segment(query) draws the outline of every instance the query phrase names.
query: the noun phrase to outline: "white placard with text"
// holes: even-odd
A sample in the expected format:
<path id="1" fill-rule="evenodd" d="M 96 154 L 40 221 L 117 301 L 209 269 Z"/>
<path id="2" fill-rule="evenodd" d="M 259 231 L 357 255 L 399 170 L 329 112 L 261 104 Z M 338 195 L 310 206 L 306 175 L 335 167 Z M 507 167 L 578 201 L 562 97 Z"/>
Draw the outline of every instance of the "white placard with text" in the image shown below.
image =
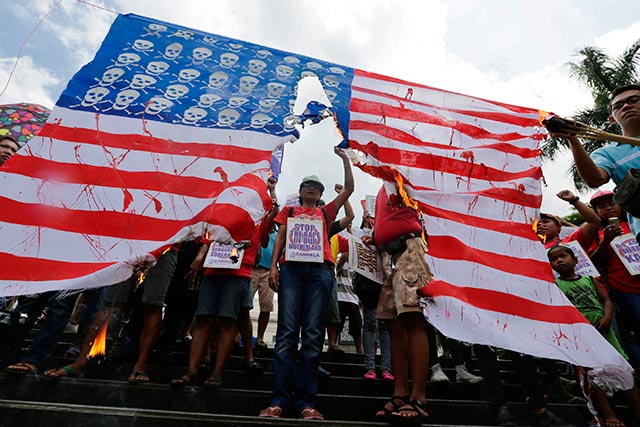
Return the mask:
<path id="1" fill-rule="evenodd" d="M 231 258 L 234 248 L 233 244 L 224 244 L 216 242 L 212 242 L 204 262 L 204 267 L 209 268 L 235 269 L 239 269 L 241 265 L 244 253 L 244 249 L 236 249 L 237 262 L 233 262 Z"/>
<path id="2" fill-rule="evenodd" d="M 611 245 L 614 251 L 628 270 L 631 275 L 636 275 L 640 274 L 640 246 L 634 236 L 630 233 L 617 237 L 611 241 Z"/>
<path id="3" fill-rule="evenodd" d="M 320 263 L 324 262 L 323 221 L 319 219 L 311 219 L 293 218 L 289 217 L 287 221 L 287 232 L 285 246 L 285 257 L 286 261 L 316 262 Z"/>

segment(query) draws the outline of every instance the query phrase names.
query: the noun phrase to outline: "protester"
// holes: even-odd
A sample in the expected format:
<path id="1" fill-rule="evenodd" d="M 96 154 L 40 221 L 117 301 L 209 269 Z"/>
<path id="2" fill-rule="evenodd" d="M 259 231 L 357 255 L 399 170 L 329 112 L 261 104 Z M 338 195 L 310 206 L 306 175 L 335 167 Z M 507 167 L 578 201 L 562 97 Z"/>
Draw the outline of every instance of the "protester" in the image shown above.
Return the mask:
<path id="1" fill-rule="evenodd" d="M 620 341 L 637 373 L 640 368 L 640 310 L 640 275 L 631 275 L 610 244 L 613 239 L 624 234 L 630 233 L 630 229 L 627 219 L 621 208 L 613 199 L 614 192 L 607 190 L 599 190 L 592 195 L 590 202 L 594 210 L 602 220 L 602 226 L 590 250 L 590 255 L 610 293 L 611 298 L 619 308 L 620 312 L 616 317 L 620 335 Z"/>
<path id="2" fill-rule="evenodd" d="M 377 245 L 382 251 L 382 259 L 384 274 L 384 283 L 381 290 L 377 311 L 377 318 L 386 320 L 390 336 L 392 364 L 395 377 L 393 396 L 375 416 L 380 419 L 395 422 L 418 424 L 431 419 L 431 411 L 426 404 L 426 387 L 429 351 L 428 339 L 423 324 L 423 316 L 418 303 L 417 290 L 426 285 L 433 277 L 424 259 L 427 247 L 422 237 L 423 231 L 418 212 L 405 205 L 392 184 L 385 183 L 377 194 L 373 236 L 362 236 L 364 244 Z M 411 368 L 412 382 L 409 389 L 409 368 Z"/>
<path id="3" fill-rule="evenodd" d="M 631 168 L 640 168 L 640 146 L 616 142 L 612 142 L 607 146 L 595 150 L 589 155 L 576 136 L 562 133 L 551 133 L 555 137 L 566 138 L 569 142 L 578 172 L 581 177 L 589 186 L 596 188 L 606 183 L 611 179 L 616 185 L 620 184 Z M 640 138 L 640 84 L 630 84 L 615 88 L 611 93 L 610 98 L 611 113 L 608 121 L 617 123 L 620 127 L 624 136 Z M 628 214 L 628 219 L 632 233 L 639 239 L 640 227 L 640 219 Z"/>
<path id="4" fill-rule="evenodd" d="M 476 384 L 483 381 L 483 377 L 475 375 L 468 371 L 465 364 L 471 360 L 471 346 L 467 346 L 457 341 L 446 337 L 442 335 L 429 324 L 427 324 L 430 354 L 429 358 L 432 362 L 431 367 L 431 374 L 430 381 L 435 383 L 442 382 L 450 382 L 449 378 L 442 368 L 440 357 L 438 357 L 438 349 L 436 336 L 444 351 L 449 353 L 454 365 L 456 382 L 461 383 Z"/>
<path id="5" fill-rule="evenodd" d="M 7 135 L 0 137 L 0 166 L 5 162 L 14 154 L 19 150 L 19 146 L 16 141 L 12 136 Z"/>
<path id="6" fill-rule="evenodd" d="M 252 292 L 252 297 L 258 292 L 260 313 L 258 317 L 255 349 L 259 351 L 267 348 L 267 344 L 264 340 L 264 335 L 270 319 L 270 314 L 273 310 L 274 291 L 269 287 L 268 281 L 270 264 L 271 264 L 273 247 L 277 233 L 275 227 L 262 242 L 261 256 L 260 260 L 253 269 L 251 274 Z"/>
<path id="7" fill-rule="evenodd" d="M 214 367 L 209 377 L 203 384 L 204 388 L 216 389 L 222 385 L 224 368 L 231 355 L 237 331 L 237 319 L 239 315 L 243 298 L 251 294 L 251 288 L 250 277 L 261 242 L 266 237 L 273 226 L 273 219 L 277 213 L 278 204 L 276 199 L 272 197 L 272 206 L 269 213 L 249 240 L 238 269 L 214 268 L 205 268 L 200 282 L 196 312 L 196 325 L 191 342 L 189 354 L 189 364 L 187 372 L 180 377 L 170 382 L 173 387 L 183 387 L 187 385 L 195 385 L 198 366 L 216 328 L 216 353 Z M 205 244 L 201 248 L 192 265 L 191 275 L 197 274 L 202 268 L 209 246 Z M 269 178 L 267 185 L 271 194 L 275 195 L 274 191 L 276 182 L 274 178 Z"/>
<path id="8" fill-rule="evenodd" d="M 600 226 L 601 221 L 599 217 L 570 190 L 563 190 L 556 194 L 561 199 L 574 206 L 581 215 L 585 222 L 578 229 L 562 240 L 561 242 L 578 241 L 585 251 L 590 247 L 592 241 L 595 237 Z M 545 248 L 550 248 L 561 243 L 559 236 L 562 225 L 562 220 L 557 216 L 547 213 L 541 213 L 536 225 L 536 232 L 544 245 Z"/>
<path id="9" fill-rule="evenodd" d="M 611 327 L 613 316 L 613 304 L 601 284 L 595 282 L 594 278 L 576 274 L 575 269 L 578 261 L 572 249 L 566 246 L 560 245 L 550 249 L 547 254 L 552 267 L 559 275 L 555 282 L 565 295 L 586 318 L 621 355 L 626 359 L 627 357 Z M 618 426 L 625 426 L 616 416 L 610 406 L 605 392 L 592 383 L 591 388 L 591 395 L 594 406 L 603 419 L 604 425 L 608 427 Z M 628 400 L 635 416 L 636 422 L 640 422 L 640 397 L 635 386 L 622 392 Z"/>
<path id="10" fill-rule="evenodd" d="M 376 312 L 381 286 L 380 284 L 354 271 L 352 283 L 356 294 L 361 302 L 363 315 L 362 341 L 363 345 L 365 371 L 363 378 L 369 381 L 373 381 L 379 378 L 387 382 L 395 381 L 391 368 L 390 338 L 385 320 L 376 320 Z M 360 239 L 365 235 L 370 236 L 372 232 L 372 219 L 367 211 L 365 210 L 360 228 L 352 228 L 355 239 Z M 380 362 L 380 375 L 376 376 L 376 365 L 375 361 L 376 349 L 376 328 L 379 336 Z"/>
<path id="11" fill-rule="evenodd" d="M 338 357 L 344 354 L 344 350 L 338 345 L 338 331 L 340 328 L 341 318 L 340 306 L 338 296 L 338 292 L 339 284 L 338 279 L 334 274 L 334 281 L 330 297 L 327 318 L 327 324 L 326 328 L 327 334 L 327 349 L 328 353 Z M 329 228 L 329 240 L 333 257 L 336 262 L 339 251 L 339 247 L 336 235 L 346 229 L 351 223 L 355 217 L 354 211 L 348 199 L 344 204 L 345 216 L 333 222 Z M 344 187 L 340 184 L 335 184 L 334 189 L 338 195 Z M 329 377 L 330 373 L 320 366 L 321 376 Z M 324 206 L 324 201 L 321 199 L 319 207 Z"/>
<path id="12" fill-rule="evenodd" d="M 166 293 L 172 280 L 176 268 L 179 245 L 173 245 L 165 250 L 158 259 L 155 265 L 148 270 L 143 281 L 139 283 L 139 275 L 135 274 L 127 280 L 111 286 L 106 292 L 103 309 L 95 317 L 85 336 L 81 350 L 77 358 L 70 364 L 60 368 L 47 370 L 43 375 L 48 378 L 53 379 L 65 376 L 72 377 L 81 377 L 85 375 L 88 361 L 87 357 L 98 332 L 103 326 L 105 322 L 109 321 L 111 329 L 125 320 L 127 309 L 132 303 L 132 298 L 138 286 L 142 286 L 142 301 L 144 313 L 143 325 L 139 335 L 140 341 L 138 356 L 127 380 L 130 383 L 149 383 L 149 376 L 146 371 L 148 360 L 157 338 L 161 331 L 162 319 L 162 308 Z"/>
<path id="13" fill-rule="evenodd" d="M 352 272 L 349 267 L 349 249 L 348 240 L 339 234 L 331 238 L 338 241 L 338 247 L 339 253 L 336 259 L 336 270 L 338 285 L 338 299 L 340 318 L 340 322 L 338 328 L 338 336 L 342 333 L 347 317 L 349 320 L 349 334 L 353 337 L 356 353 L 362 353 L 362 317 L 360 313 L 360 302 L 353 288 L 352 279 Z M 352 225 L 348 225 L 346 231 L 350 234 Z"/>
<path id="14" fill-rule="evenodd" d="M 26 316 L 24 324 L 15 325 L 19 332 L 13 336 L 18 337 L 17 341 L 10 341 L 1 336 L 3 344 L 10 347 L 7 362 L 11 363 L 3 369 L 6 373 L 19 374 L 37 373 L 46 368 L 49 360 L 55 348 L 57 340 L 63 332 L 73 311 L 77 295 L 66 295 L 55 290 L 30 296 L 21 297 L 15 310 Z M 20 348 L 45 309 L 46 314 L 39 325 L 39 329 L 26 354 L 19 355 Z"/>
<path id="15" fill-rule="evenodd" d="M 299 190 L 301 206 L 285 206 L 275 219 L 279 226 L 278 234 L 275 242 L 269 280 L 271 286 L 278 294 L 278 322 L 274 355 L 274 391 L 270 406 L 260 412 L 261 417 L 279 418 L 291 410 L 304 419 L 323 419 L 322 415 L 315 407 L 315 396 L 317 392 L 319 359 L 323 344 L 326 319 L 326 309 L 333 283 L 333 260 L 328 239 L 329 225 L 334 219 L 338 211 L 354 190 L 354 183 L 349 159 L 343 149 L 335 148 L 335 152 L 342 160 L 344 168 L 344 187 L 335 199 L 319 209 L 317 205 L 325 188 L 317 176 L 308 176 L 302 180 Z M 321 241 L 321 245 L 310 244 L 306 254 L 320 258 L 320 262 L 301 261 L 287 260 L 287 254 L 282 258 L 286 240 L 301 228 L 294 225 L 306 222 L 315 232 L 308 237 L 314 242 Z M 298 351 L 298 344 L 301 336 L 301 346 Z M 294 227 L 289 229 L 289 221 Z M 281 263 L 278 272 L 278 259 Z"/>

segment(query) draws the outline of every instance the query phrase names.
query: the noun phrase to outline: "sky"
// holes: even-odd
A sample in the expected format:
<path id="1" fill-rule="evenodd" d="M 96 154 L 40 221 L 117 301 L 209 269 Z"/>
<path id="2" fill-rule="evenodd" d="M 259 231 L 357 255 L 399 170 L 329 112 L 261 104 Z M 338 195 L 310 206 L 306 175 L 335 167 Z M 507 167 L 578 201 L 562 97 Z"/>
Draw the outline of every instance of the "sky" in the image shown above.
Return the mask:
<path id="1" fill-rule="evenodd" d="M 567 63 L 577 59 L 576 54 L 584 46 L 597 46 L 616 56 L 640 37 L 640 3 L 636 0 L 557 0 L 523 1 L 477 0 L 473 1 L 369 0 L 336 1 L 276 0 L 0 0 L 0 12 L 4 19 L 0 31 L 0 103 L 33 102 L 52 108 L 66 84 L 80 67 L 92 59 L 115 17 L 115 13 L 133 13 L 381 74 L 460 93 L 553 112 L 564 117 L 591 105 L 590 92 L 570 77 Z M 296 191 L 302 176 L 317 174 L 326 185 L 325 200 L 333 197 L 332 185 L 342 181 L 342 163 L 325 144 L 313 143 L 327 131 L 317 129 L 294 144 L 287 144 L 278 193 L 281 200 Z M 568 153 L 555 161 L 543 163 L 545 182 L 542 211 L 565 215 L 570 211 L 568 204 L 554 195 L 564 188 L 574 190 L 568 172 L 570 157 Z M 359 221 L 359 201 L 367 194 L 375 194 L 379 186 L 377 181 L 356 170 L 356 194 L 352 197 Z M 17 67 L 10 77 L 17 58 Z M 582 199 L 588 201 L 589 191 Z"/>

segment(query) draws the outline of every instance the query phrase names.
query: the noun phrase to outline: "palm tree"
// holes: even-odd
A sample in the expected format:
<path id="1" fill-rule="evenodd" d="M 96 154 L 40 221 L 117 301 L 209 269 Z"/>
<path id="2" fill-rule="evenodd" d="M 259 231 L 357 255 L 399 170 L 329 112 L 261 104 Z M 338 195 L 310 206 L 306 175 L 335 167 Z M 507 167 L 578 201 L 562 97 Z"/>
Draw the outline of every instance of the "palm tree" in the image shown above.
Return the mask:
<path id="1" fill-rule="evenodd" d="M 610 57 L 597 47 L 585 47 L 577 54 L 579 61 L 569 63 L 571 77 L 586 85 L 592 92 L 594 103 L 593 107 L 578 111 L 571 118 L 607 132 L 618 133 L 616 126 L 608 121 L 610 115 L 609 104 L 609 94 L 615 88 L 622 85 L 640 82 L 640 39 L 627 49 L 623 54 L 616 58 Z M 543 156 L 553 160 L 561 150 L 568 147 L 567 141 L 560 139 L 549 139 L 542 147 Z M 583 140 L 584 147 L 589 153 L 609 143 L 603 140 Z M 571 167 L 572 177 L 577 190 L 584 190 L 588 188 L 579 176 L 574 163 Z"/>

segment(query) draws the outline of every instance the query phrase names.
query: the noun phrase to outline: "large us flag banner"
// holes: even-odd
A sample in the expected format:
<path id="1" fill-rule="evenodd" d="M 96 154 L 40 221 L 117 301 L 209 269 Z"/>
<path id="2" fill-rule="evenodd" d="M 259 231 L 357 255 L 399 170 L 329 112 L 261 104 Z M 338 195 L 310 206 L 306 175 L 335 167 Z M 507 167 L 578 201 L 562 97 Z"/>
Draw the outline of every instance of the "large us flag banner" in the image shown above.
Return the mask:
<path id="1" fill-rule="evenodd" d="M 279 160 L 283 152 L 275 150 L 295 134 L 293 110 L 299 78 L 318 76 L 350 146 L 362 154 L 362 170 L 391 182 L 401 181 L 426 216 L 429 232 L 430 258 L 437 280 L 424 289 L 431 298 L 425 314 L 445 335 L 471 342 L 485 343 L 590 367 L 628 366 L 555 287 L 544 252 L 530 226 L 541 203 L 538 112 L 426 87 L 290 53 L 129 14 L 117 17 L 94 60 L 81 69 L 68 84 L 41 133 L 0 168 L 0 265 L 0 295 L 16 295 L 59 289 L 80 289 L 111 284 L 127 278 L 138 264 L 155 257 L 172 243 L 208 233 L 213 240 L 236 241 L 249 237 L 270 206 L 264 182 L 269 175 L 272 159 Z"/>
<path id="2" fill-rule="evenodd" d="M 0 168 L 0 295 L 14 295 L 61 289 L 69 290 L 108 285 L 128 278 L 136 267 L 154 258 L 172 243 L 207 234 L 218 242 L 238 241 L 248 238 L 271 205 L 265 183 L 270 173 L 278 175 L 283 143 L 296 134 L 291 108 L 295 101 L 296 85 L 301 77 L 314 75 L 324 81 L 327 95 L 339 109 L 338 119 L 346 124 L 348 116 L 348 85 L 352 74 L 334 64 L 133 15 L 118 16 L 93 60 L 82 68 L 67 85 L 40 134 Z"/>

